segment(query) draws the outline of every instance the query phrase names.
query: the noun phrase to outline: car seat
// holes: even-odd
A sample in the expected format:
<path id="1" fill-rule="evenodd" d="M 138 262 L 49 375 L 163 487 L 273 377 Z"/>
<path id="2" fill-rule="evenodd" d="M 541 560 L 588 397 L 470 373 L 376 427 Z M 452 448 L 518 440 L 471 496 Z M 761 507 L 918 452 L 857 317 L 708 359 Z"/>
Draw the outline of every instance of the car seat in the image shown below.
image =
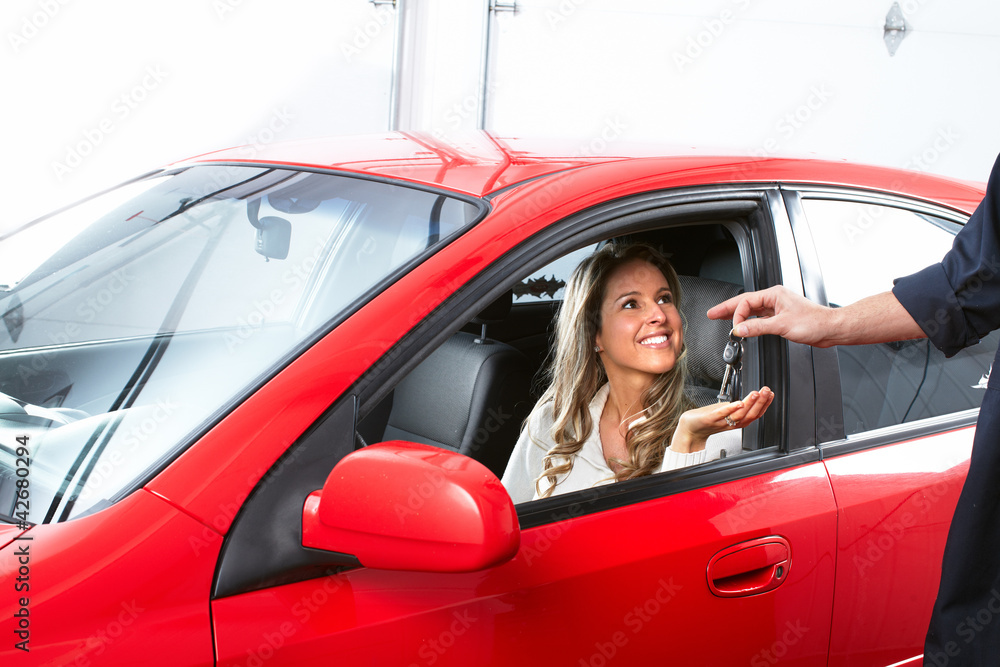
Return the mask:
<path id="1" fill-rule="evenodd" d="M 742 292 L 742 286 L 733 283 L 711 279 L 688 276 L 679 276 L 682 291 L 681 310 L 685 325 L 685 345 L 687 349 L 688 369 L 689 375 L 686 392 L 693 402 L 699 407 L 716 403 L 725 369 L 721 354 L 729 337 L 732 325 L 730 320 L 709 320 L 706 315 L 707 309 Z"/>
<path id="2" fill-rule="evenodd" d="M 486 324 L 504 319 L 510 310 L 513 298 L 509 290 L 471 321 L 484 327 L 481 335 L 457 332 L 422 362 L 395 387 L 391 409 L 382 439 L 411 441 L 451 449 L 480 461 L 498 476 L 502 474 L 518 437 L 522 423 L 532 405 L 529 390 L 533 372 L 526 356 L 511 346 L 485 337 Z"/>

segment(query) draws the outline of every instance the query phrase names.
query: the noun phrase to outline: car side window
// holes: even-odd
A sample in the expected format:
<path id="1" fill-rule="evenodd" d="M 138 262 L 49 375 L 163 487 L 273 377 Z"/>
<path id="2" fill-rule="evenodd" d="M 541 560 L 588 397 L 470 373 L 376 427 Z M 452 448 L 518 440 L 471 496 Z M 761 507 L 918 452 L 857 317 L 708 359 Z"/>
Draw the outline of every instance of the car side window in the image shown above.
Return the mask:
<path id="1" fill-rule="evenodd" d="M 683 297 L 681 301 L 688 374 L 684 392 L 697 407 L 716 403 L 725 369 L 721 354 L 729 333 L 729 322 L 707 320 L 705 313 L 709 307 L 744 290 L 743 273 L 738 243 L 723 224 L 702 224 L 645 231 L 614 239 L 615 243 L 641 242 L 652 246 L 668 257 L 678 274 Z M 535 296 L 535 301 L 520 305 L 516 298 L 510 317 L 518 319 L 519 336 L 524 340 L 527 320 L 525 314 L 535 305 L 556 305 L 562 300 L 564 282 L 581 261 L 603 245 L 599 242 L 565 255 L 520 282 L 513 290 L 517 296 L 519 287 L 538 286 L 544 281 L 550 292 Z M 535 476 L 541 471 L 540 449 L 523 445 L 514 451 L 511 467 L 502 479 L 517 502 L 530 500 L 534 491 Z M 707 449 L 705 463 L 742 454 L 744 450 L 743 431 L 723 433 L 712 439 Z M 756 425 L 752 425 L 753 432 L 746 437 L 746 450 L 755 449 Z M 757 363 L 757 349 L 747 353 L 747 368 Z M 593 468 L 601 456 L 590 452 L 580 455 L 592 457 L 587 461 Z M 543 340 L 547 351 L 553 342 L 551 336 L 547 334 Z M 567 488 L 583 482 L 585 487 L 591 480 L 585 476 Z M 546 316 L 550 321 L 555 311 L 553 307 Z M 749 384 L 736 392 L 749 390 Z M 553 283 L 560 280 L 558 290 Z M 547 423 L 540 416 L 539 423 Z"/>
<path id="2" fill-rule="evenodd" d="M 980 407 L 996 345 L 996 333 L 988 339 L 948 359 L 926 339 L 860 346 L 836 347 L 840 366 L 845 434 L 849 435 Z M 802 204 L 815 244 L 829 304 L 838 307 L 891 288 L 894 279 L 908 275 L 942 259 L 960 227 L 957 223 L 912 210 L 878 204 L 803 197 Z"/>

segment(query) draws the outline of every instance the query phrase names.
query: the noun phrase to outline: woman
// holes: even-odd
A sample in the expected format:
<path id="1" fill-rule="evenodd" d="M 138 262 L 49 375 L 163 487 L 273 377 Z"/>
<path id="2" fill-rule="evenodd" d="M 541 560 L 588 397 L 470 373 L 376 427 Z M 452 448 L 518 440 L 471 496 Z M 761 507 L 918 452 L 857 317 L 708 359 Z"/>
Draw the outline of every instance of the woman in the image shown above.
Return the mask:
<path id="1" fill-rule="evenodd" d="M 697 408 L 684 396 L 686 369 L 681 315 L 679 310 L 680 288 L 675 271 L 661 254 L 647 245 L 616 246 L 608 244 L 582 262 L 569 279 L 556 324 L 555 347 L 550 370 L 551 383 L 529 416 L 503 476 L 503 482 L 516 503 L 702 463 L 724 447 L 725 432 L 731 432 L 763 416 L 774 395 L 768 387 L 750 393 L 744 400 Z M 739 432 L 729 437 L 739 451 Z"/>

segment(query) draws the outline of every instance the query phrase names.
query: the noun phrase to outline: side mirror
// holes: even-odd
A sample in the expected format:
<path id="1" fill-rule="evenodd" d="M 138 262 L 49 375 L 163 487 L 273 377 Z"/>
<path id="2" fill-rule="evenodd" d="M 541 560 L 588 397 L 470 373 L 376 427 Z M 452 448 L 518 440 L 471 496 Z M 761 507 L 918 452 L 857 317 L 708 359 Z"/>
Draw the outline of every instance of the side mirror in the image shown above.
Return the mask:
<path id="1" fill-rule="evenodd" d="M 450 450 L 414 443 L 395 441 L 365 447 L 344 457 L 334 468 L 321 490 L 308 495 L 303 510 L 303 546 L 352 555 L 366 568 L 432 572 L 470 572 L 488 568 L 510 560 L 519 548 L 520 536 L 518 520 L 511 498 L 497 477 L 479 462 Z"/>

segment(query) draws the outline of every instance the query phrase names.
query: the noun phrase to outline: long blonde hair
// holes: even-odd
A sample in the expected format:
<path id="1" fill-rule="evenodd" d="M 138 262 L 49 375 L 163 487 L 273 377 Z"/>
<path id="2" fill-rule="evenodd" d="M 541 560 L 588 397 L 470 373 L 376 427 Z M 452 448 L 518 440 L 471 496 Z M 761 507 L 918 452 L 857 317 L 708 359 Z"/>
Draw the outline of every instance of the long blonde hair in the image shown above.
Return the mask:
<path id="1" fill-rule="evenodd" d="M 595 349 L 595 339 L 601 327 L 601 309 L 610 275 L 619 267 L 635 259 L 646 261 L 660 270 L 667 281 L 677 308 L 681 305 L 681 288 L 675 271 L 663 255 L 652 247 L 644 244 L 617 245 L 607 244 L 586 259 L 576 268 L 566 284 L 563 301 L 555 322 L 555 340 L 548 369 L 550 383 L 537 405 L 552 404 L 553 426 L 550 435 L 555 444 L 543 459 L 543 471 L 534 483 L 539 497 L 548 497 L 555 488 L 559 476 L 571 472 L 575 456 L 595 427 L 588 406 L 607 378 L 603 365 Z M 630 427 L 625 436 L 627 457 L 616 474 L 616 482 L 647 475 L 658 469 L 682 413 L 693 406 L 683 393 L 687 372 L 685 347 L 672 370 L 657 377 L 640 399 L 647 418 Z M 542 489 L 543 479 L 548 481 L 548 488 Z"/>

